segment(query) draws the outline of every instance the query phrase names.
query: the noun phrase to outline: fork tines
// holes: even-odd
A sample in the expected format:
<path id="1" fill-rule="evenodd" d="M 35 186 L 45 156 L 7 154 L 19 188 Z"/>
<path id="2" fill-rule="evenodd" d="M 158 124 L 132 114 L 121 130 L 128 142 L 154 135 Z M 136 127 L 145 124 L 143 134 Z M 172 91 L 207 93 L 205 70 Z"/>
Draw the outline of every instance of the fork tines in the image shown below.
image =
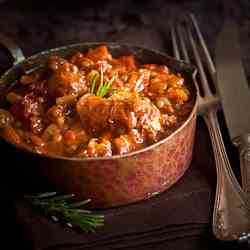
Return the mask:
<path id="1" fill-rule="evenodd" d="M 209 82 L 215 84 L 215 79 L 216 71 L 210 54 L 208 50 L 203 37 L 201 33 L 196 19 L 193 14 L 189 14 L 181 20 L 175 20 L 174 25 L 171 25 L 171 35 L 174 53 L 174 55 L 178 60 L 182 59 L 190 64 L 192 58 L 195 63 L 197 67 L 199 74 L 199 82 L 198 89 L 200 90 L 200 94 L 202 100 L 206 105 L 211 104 L 218 104 L 218 98 L 214 95 Z"/>

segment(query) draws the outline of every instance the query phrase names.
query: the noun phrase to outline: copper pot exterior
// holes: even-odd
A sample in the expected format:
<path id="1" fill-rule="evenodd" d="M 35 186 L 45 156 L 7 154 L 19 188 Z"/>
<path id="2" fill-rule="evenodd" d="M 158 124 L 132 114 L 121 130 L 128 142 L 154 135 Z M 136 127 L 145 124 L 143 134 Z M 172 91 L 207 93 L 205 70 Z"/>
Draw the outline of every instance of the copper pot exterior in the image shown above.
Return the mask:
<path id="1" fill-rule="evenodd" d="M 101 208 L 122 205 L 145 199 L 150 197 L 167 189 L 175 183 L 184 173 L 188 167 L 192 158 L 192 152 L 194 140 L 196 119 L 196 111 L 188 121 L 175 135 L 168 138 L 165 142 L 146 151 L 123 158 L 97 161 L 77 161 L 51 160 L 43 159 L 41 170 L 57 187 L 60 190 L 75 193 L 80 199 L 91 198 L 91 206 Z"/>
<path id="2" fill-rule="evenodd" d="M 192 158 L 192 154 L 195 132 L 197 108 L 198 104 L 195 86 L 191 84 L 193 79 L 195 70 L 191 66 L 156 51 L 149 50 L 128 45 L 109 44 L 111 51 L 120 54 L 131 52 L 144 62 L 159 63 L 170 65 L 177 72 L 182 72 L 184 76 L 191 85 L 194 96 L 192 112 L 187 119 L 176 131 L 166 138 L 157 143 L 137 152 L 133 152 L 127 155 L 117 156 L 104 159 L 66 159 L 62 157 L 39 157 L 32 152 L 31 157 L 36 160 L 36 165 L 42 175 L 46 176 L 54 185 L 56 190 L 74 193 L 80 199 L 90 198 L 92 207 L 103 208 L 127 204 L 148 198 L 165 190 L 172 186 L 184 173 L 190 164 Z M 0 86 L 9 84 L 19 78 L 23 68 L 31 69 L 44 63 L 51 54 L 60 54 L 65 56 L 69 55 L 76 50 L 84 50 L 99 44 L 78 44 L 45 51 L 33 56 L 17 64 L 3 75 L 0 80 Z"/>

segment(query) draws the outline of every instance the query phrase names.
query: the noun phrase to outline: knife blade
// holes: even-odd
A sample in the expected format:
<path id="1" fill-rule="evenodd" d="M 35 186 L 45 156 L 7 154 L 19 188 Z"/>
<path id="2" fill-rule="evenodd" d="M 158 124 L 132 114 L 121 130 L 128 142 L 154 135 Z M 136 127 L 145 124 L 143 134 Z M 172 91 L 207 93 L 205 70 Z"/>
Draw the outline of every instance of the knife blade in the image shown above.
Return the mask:
<path id="1" fill-rule="evenodd" d="M 217 81 L 216 88 L 221 100 L 223 111 L 230 136 L 233 143 L 239 148 L 241 164 L 241 172 L 243 189 L 250 194 L 250 91 L 245 74 L 241 59 L 241 55 L 238 30 L 236 23 L 232 21 L 226 21 L 221 32 L 218 37 L 216 44 L 215 54 L 215 58 L 217 74 Z"/>

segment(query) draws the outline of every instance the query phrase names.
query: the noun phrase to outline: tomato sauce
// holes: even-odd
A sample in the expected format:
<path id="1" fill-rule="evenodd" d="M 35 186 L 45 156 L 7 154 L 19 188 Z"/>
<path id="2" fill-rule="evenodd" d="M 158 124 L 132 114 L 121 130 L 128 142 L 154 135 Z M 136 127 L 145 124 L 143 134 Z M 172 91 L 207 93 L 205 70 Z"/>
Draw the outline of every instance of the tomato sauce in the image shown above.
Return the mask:
<path id="1" fill-rule="evenodd" d="M 68 59 L 57 56 L 51 56 L 44 67 L 27 74 L 22 75 L 15 86 L 6 96 L 7 108 L 0 110 L 0 121 L 1 133 L 4 138 L 12 143 L 32 150 L 41 154 L 55 155 L 80 158 L 119 155 L 143 148 L 160 140 L 168 135 L 184 121 L 191 112 L 191 95 L 182 75 L 173 73 L 166 65 L 148 64 L 143 65 L 137 62 L 133 55 L 125 55 L 115 58 L 111 54 L 105 44 L 89 50 L 85 53 L 77 52 Z"/>

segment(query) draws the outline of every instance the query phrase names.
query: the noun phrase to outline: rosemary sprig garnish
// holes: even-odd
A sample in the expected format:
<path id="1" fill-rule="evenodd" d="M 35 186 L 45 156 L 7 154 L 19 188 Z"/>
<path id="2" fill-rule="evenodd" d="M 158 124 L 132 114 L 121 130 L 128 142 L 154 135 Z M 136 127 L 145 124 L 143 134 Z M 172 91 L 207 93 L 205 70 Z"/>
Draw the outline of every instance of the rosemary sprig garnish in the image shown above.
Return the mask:
<path id="1" fill-rule="evenodd" d="M 104 97 L 108 92 L 112 84 L 116 77 L 117 76 L 113 76 L 110 80 L 106 81 L 102 86 L 98 88 L 98 90 L 96 94 L 97 96 Z"/>
<path id="2" fill-rule="evenodd" d="M 97 96 L 104 97 L 108 92 L 113 82 L 116 78 L 115 74 L 111 79 L 104 82 L 104 74 L 102 66 L 100 69 L 100 73 L 97 71 L 92 71 L 90 77 L 90 93 L 94 94 Z M 99 81 L 98 87 L 96 91 L 97 83 Z"/>
<path id="3" fill-rule="evenodd" d="M 99 92 L 100 92 L 103 86 L 104 74 L 103 69 L 101 64 L 100 71 L 100 81 L 98 89 L 96 93 L 97 96 L 99 96 Z"/>
<path id="4" fill-rule="evenodd" d="M 56 221 L 58 217 L 67 221 L 67 226 L 79 226 L 83 231 L 88 232 L 94 232 L 96 228 L 104 224 L 104 216 L 102 215 L 92 214 L 91 211 L 78 208 L 83 206 L 91 200 L 86 200 L 81 202 L 73 203 L 68 202 L 67 200 L 73 198 L 74 196 L 73 194 L 59 195 L 55 192 L 49 193 L 44 193 L 33 196 L 25 196 L 28 200 L 30 202 L 31 206 L 47 216 L 51 216 Z"/>
<path id="5" fill-rule="evenodd" d="M 91 72 L 91 88 L 90 93 L 94 93 L 93 94 L 95 93 L 96 84 L 99 78 L 99 73 L 96 71 L 92 72 L 94 73 Z"/>

